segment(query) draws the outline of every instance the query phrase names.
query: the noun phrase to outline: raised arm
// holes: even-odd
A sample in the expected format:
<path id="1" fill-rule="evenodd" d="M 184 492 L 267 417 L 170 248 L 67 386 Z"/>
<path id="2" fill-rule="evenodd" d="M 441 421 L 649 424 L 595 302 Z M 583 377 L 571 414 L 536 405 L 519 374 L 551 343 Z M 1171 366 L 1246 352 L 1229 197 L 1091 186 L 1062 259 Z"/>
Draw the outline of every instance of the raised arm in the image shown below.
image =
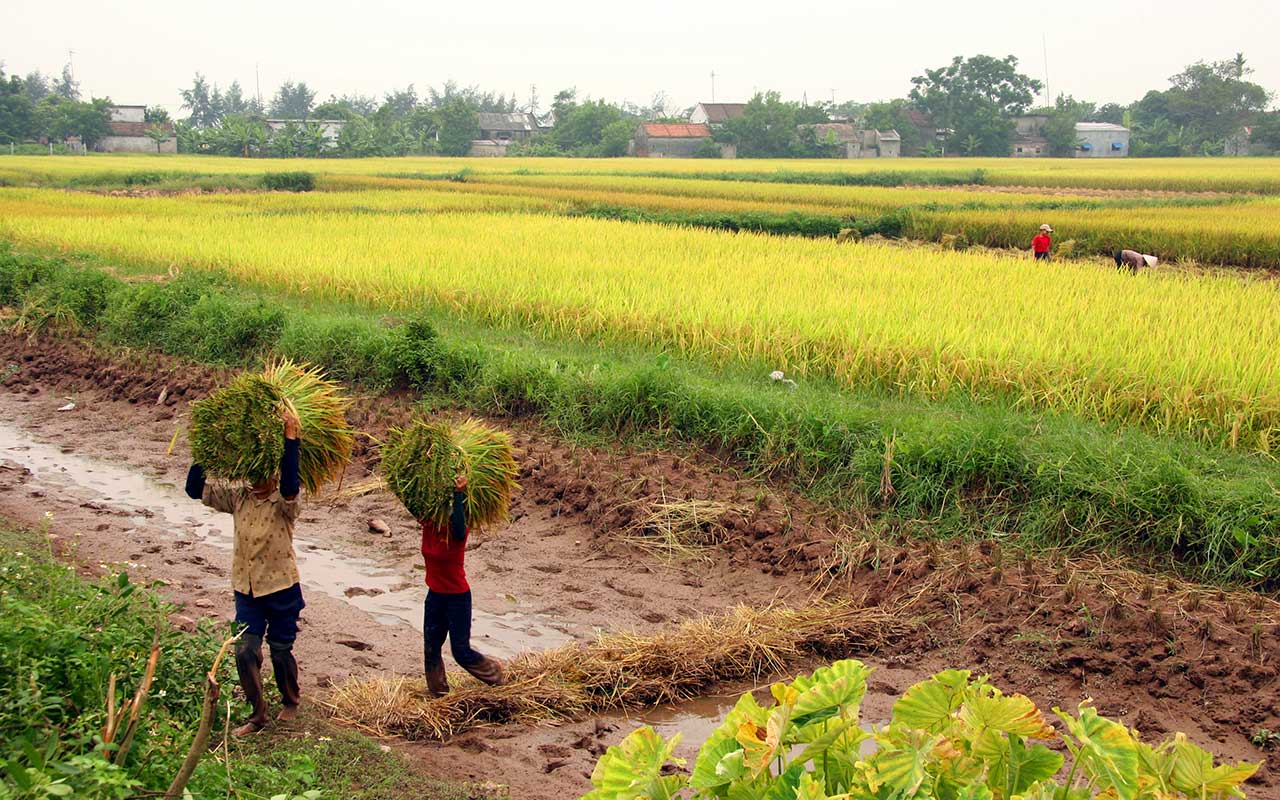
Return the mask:
<path id="1" fill-rule="evenodd" d="M 460 541 L 466 538 L 467 532 L 466 507 L 466 493 L 467 479 L 465 475 L 460 475 L 455 478 L 455 488 L 450 518 L 450 531 L 452 538 L 456 541 Z"/>
<path id="2" fill-rule="evenodd" d="M 300 423 L 296 413 L 291 407 L 283 411 L 284 423 L 284 450 L 281 461 L 280 470 L 280 482 L 279 489 L 281 496 L 287 500 L 292 500 L 298 496 L 300 489 L 300 475 L 299 471 L 300 455 L 300 442 L 299 437 Z"/>

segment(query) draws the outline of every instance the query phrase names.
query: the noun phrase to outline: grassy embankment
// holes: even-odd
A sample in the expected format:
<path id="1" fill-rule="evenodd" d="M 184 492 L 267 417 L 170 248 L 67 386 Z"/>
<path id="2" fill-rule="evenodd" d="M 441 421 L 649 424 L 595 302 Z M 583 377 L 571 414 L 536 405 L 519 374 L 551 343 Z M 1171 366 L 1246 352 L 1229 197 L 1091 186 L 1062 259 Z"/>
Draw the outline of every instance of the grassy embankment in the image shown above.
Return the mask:
<path id="1" fill-rule="evenodd" d="M 175 609 L 122 571 L 102 578 L 84 577 L 54 557 L 47 539 L 38 532 L 19 530 L 0 519 L 0 799 L 23 800 L 70 797 L 86 800 L 109 800 L 158 795 L 168 788 L 189 748 L 201 714 L 204 677 L 229 629 L 204 622 L 190 635 L 169 626 L 168 617 Z M 251 800 L 282 796 L 288 800 L 402 800 L 424 798 L 459 800 L 476 796 L 470 787 L 425 778 L 400 755 L 386 752 L 371 739 L 337 727 L 310 710 L 286 731 L 241 741 L 225 738 L 225 704 L 215 729 L 215 748 L 202 759 L 188 788 L 195 798 L 231 796 Z M 104 746 L 109 686 L 114 675 L 117 705 L 134 695 L 143 678 L 153 642 L 160 652 L 149 693 L 142 705 L 131 747 L 121 756 L 124 724 L 112 743 Z M 230 699 L 235 669 L 224 659 L 219 676 L 224 698 Z"/>
<path id="2" fill-rule="evenodd" d="M 805 380 L 795 391 L 769 382 L 749 364 L 719 368 L 638 345 L 571 341 L 467 322 L 445 312 L 390 325 L 380 313 L 358 305 L 320 304 L 238 287 L 215 276 L 190 272 L 168 283 L 126 283 L 91 268 L 11 252 L 0 258 L 0 304 L 14 307 L 11 328 L 35 333 L 52 326 L 74 327 L 109 344 L 151 348 L 211 363 L 241 365 L 273 352 L 324 365 L 334 377 L 373 388 L 404 387 L 421 390 L 434 400 L 485 413 L 538 416 L 564 434 L 710 448 L 755 471 L 842 504 L 876 507 L 883 523 L 923 534 L 998 537 L 1010 543 L 1104 549 L 1135 554 L 1206 580 L 1272 586 L 1279 570 L 1280 470 L 1273 459 L 1210 447 L 1176 434 L 1159 436 L 1137 429 L 1090 422 L 1068 412 L 1032 412 L 999 402 L 978 402 L 960 395 L 930 400 L 869 390 L 850 391 L 826 379 Z"/>

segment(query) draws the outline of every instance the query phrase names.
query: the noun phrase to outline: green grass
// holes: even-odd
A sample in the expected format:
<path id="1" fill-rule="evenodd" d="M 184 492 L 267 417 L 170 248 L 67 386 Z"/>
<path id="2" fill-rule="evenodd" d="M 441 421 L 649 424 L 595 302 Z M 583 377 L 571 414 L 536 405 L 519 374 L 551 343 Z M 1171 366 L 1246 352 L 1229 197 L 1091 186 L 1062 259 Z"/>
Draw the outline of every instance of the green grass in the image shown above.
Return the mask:
<path id="1" fill-rule="evenodd" d="M 99 579 L 86 578 L 54 557 L 42 532 L 22 530 L 0 520 L 0 798 L 15 800 L 55 797 L 112 800 L 164 791 L 179 767 L 199 721 L 204 675 L 227 631 L 206 623 L 193 635 L 168 627 L 167 618 L 175 609 L 122 573 Z M 468 786 L 449 784 L 423 775 L 400 754 L 384 752 L 377 743 L 357 733 L 340 729 L 312 712 L 285 731 L 233 742 L 229 753 L 219 747 L 204 757 L 188 788 L 196 798 L 233 796 L 247 800 L 265 800 L 280 794 L 334 800 L 403 800 L 425 798 L 452 800 L 475 796 Z M 106 693 L 110 675 L 117 675 L 119 698 L 130 696 L 136 687 L 157 630 L 161 652 L 158 669 L 132 750 L 122 765 L 109 764 L 100 736 L 106 717 Z M 219 677 L 228 696 L 235 677 L 229 659 Z M 214 738 L 220 744 L 224 733 L 220 724 Z"/>
<path id="2" fill-rule="evenodd" d="M 1186 438 L 1092 423 L 1068 414 L 1034 413 L 997 403 L 917 400 L 868 391 L 851 392 L 817 379 L 793 389 L 767 380 L 768 366 L 717 370 L 645 348 L 550 341 L 518 330 L 489 328 L 442 316 L 400 322 L 340 304 L 320 307 L 287 298 L 254 293 L 215 278 L 185 276 L 164 284 L 93 283 L 78 267 L 44 258 L 11 254 L 0 259 L 0 304 L 16 305 L 26 295 L 87 308 L 105 307 L 85 328 L 108 340 L 231 365 L 249 365 L 271 353 L 332 367 L 336 376 L 375 389 L 406 386 L 424 391 L 432 401 L 478 412 L 514 416 L 534 415 L 563 435 L 714 450 L 742 467 L 841 506 L 871 507 L 901 526 L 944 536 L 993 536 L 1025 545 L 1109 550 L 1135 555 L 1203 580 L 1272 587 L 1280 586 L 1280 465 L 1272 458 L 1205 447 Z M 197 344 L 190 319 L 208 305 L 235 309 Z M 76 293 L 86 284 L 106 292 L 102 303 Z M 880 490 L 886 476 L 894 489 L 887 497 Z M 227 335 L 241 329 L 254 335 Z"/>

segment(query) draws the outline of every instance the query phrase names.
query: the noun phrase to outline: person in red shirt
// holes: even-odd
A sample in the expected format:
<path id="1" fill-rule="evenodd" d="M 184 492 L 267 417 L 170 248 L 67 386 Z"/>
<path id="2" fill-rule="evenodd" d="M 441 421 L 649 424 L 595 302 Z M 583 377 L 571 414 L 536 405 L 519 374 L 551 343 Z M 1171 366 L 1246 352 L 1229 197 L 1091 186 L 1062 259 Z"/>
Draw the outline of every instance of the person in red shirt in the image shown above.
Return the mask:
<path id="1" fill-rule="evenodd" d="M 1051 236 L 1053 229 L 1047 224 L 1042 224 L 1037 235 L 1033 239 L 1033 246 L 1034 258 L 1037 260 L 1048 260 L 1051 247 Z"/>
<path id="2" fill-rule="evenodd" d="M 478 652 L 471 647 L 472 597 L 465 573 L 464 562 L 468 534 L 465 501 L 466 476 L 460 475 L 456 479 L 449 526 L 446 530 L 429 520 L 419 520 L 422 532 L 422 551 L 428 592 L 424 605 L 424 669 L 429 692 L 436 697 L 444 696 L 449 690 L 442 652 L 446 638 L 450 641 L 453 658 L 464 670 L 488 685 L 501 685 L 506 681 L 499 662 Z"/>

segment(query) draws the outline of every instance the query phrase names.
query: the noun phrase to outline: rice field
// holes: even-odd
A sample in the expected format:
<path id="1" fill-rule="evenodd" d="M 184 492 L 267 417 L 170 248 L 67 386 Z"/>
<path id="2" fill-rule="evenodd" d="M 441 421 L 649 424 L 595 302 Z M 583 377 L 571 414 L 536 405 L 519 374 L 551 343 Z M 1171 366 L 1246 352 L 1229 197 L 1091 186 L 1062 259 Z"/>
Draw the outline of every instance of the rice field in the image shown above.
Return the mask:
<path id="1" fill-rule="evenodd" d="M 1126 422 L 1227 446 L 1274 453 L 1280 441 L 1280 283 L 1229 276 L 1155 272 L 1136 277 L 1086 262 L 1059 261 L 1047 269 L 1010 255 L 746 234 L 560 216 L 556 196 L 489 194 L 458 184 L 434 183 L 426 188 L 376 189 L 298 195 L 254 193 L 124 198 L 44 189 L 0 189 L 0 236 L 34 248 L 94 253 L 124 265 L 160 270 L 176 266 L 223 270 L 241 280 L 314 299 L 352 301 L 371 308 L 401 311 L 427 307 L 487 324 L 520 328 L 551 338 L 653 346 L 718 365 L 743 365 L 833 379 L 846 386 L 928 398 L 961 395 L 1071 413 L 1104 422 Z M 1149 213 L 1176 229 L 1178 208 L 1152 208 Z M 1274 200 L 1257 204 L 1274 214 Z"/>
<path id="2" fill-rule="evenodd" d="M 443 174 L 465 169 L 478 174 L 537 173 L 623 175 L 733 175 L 793 173 L 804 174 L 860 175 L 889 172 L 965 178 L 980 170 L 989 185 L 1069 188 L 1270 193 L 1280 191 L 1280 158 L 1074 159 L 994 159 L 800 160 L 695 160 L 526 158 L 494 159 L 409 158 L 329 159 L 305 162 L 305 168 L 318 174 L 375 175 Z M 206 174 L 251 174 L 298 169 L 303 162 L 296 159 L 244 159 L 198 156 L 119 155 L 115 156 L 68 157 L 0 156 L 0 181 L 16 185 L 96 174 L 119 174 L 152 170 Z"/>

